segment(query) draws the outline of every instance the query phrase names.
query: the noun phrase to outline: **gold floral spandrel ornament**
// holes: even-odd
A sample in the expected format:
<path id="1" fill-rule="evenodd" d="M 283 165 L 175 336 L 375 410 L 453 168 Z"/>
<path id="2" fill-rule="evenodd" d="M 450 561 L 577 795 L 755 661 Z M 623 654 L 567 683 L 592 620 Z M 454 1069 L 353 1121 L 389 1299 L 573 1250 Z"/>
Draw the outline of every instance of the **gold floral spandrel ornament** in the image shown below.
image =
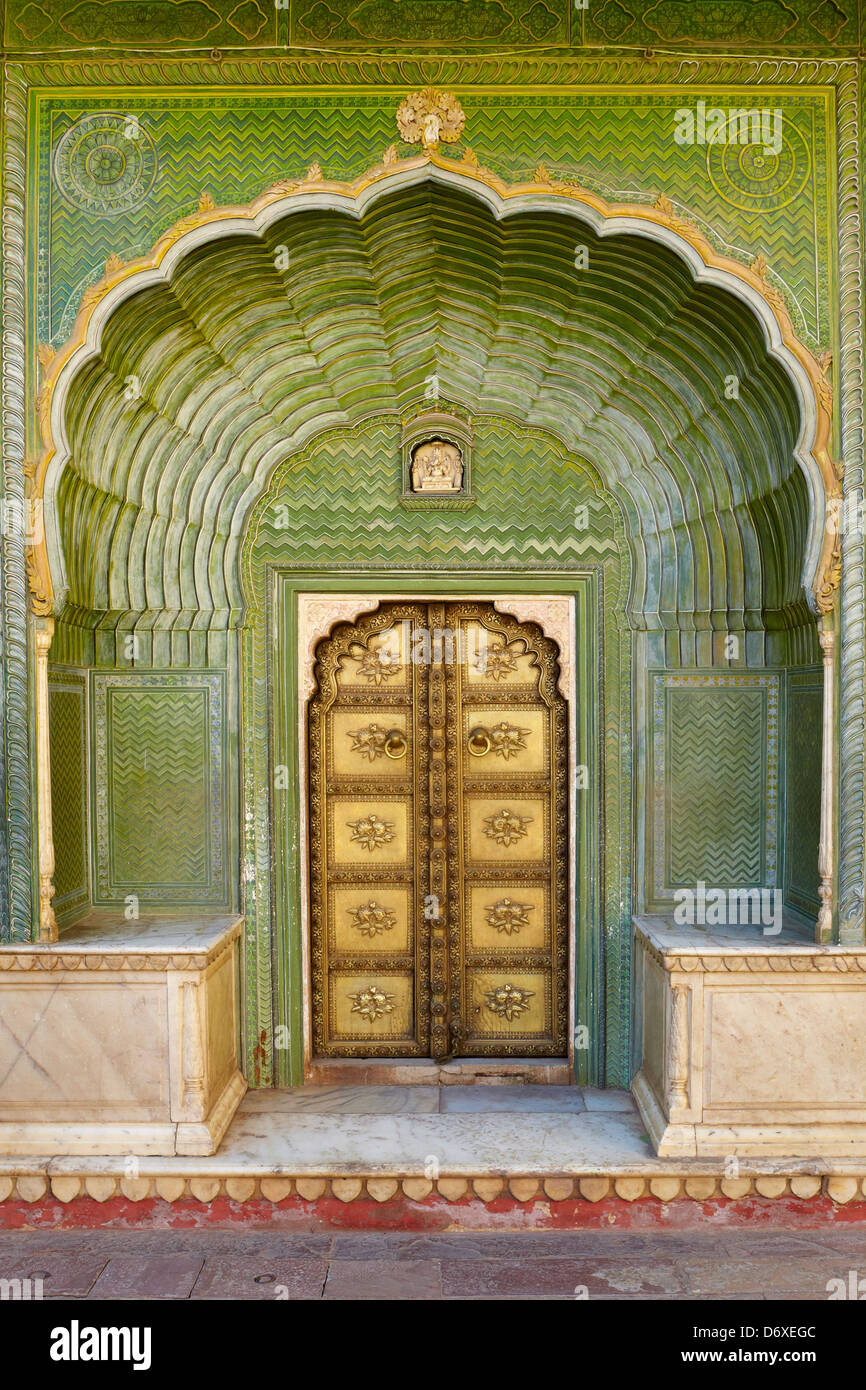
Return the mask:
<path id="1" fill-rule="evenodd" d="M 497 931 L 509 935 L 517 933 L 523 928 L 530 925 L 528 913 L 534 909 L 533 905 L 517 903 L 507 897 L 486 908 L 486 915 L 488 924 Z"/>
<path id="2" fill-rule="evenodd" d="M 487 1007 L 496 1015 L 505 1018 L 509 1023 L 529 1009 L 529 1000 L 533 997 L 535 992 L 516 987 L 509 983 L 486 992 Z"/>
<path id="3" fill-rule="evenodd" d="M 366 647 L 353 643 L 349 650 L 350 658 L 358 663 L 359 674 L 370 683 L 378 686 L 402 672 L 402 666 L 397 654 L 380 640 L 376 642 L 371 641 Z"/>
<path id="4" fill-rule="evenodd" d="M 371 853 L 394 839 L 394 830 L 393 823 L 380 818 L 374 813 L 369 813 L 356 821 L 346 823 L 352 831 L 351 840 L 362 845 Z"/>
<path id="5" fill-rule="evenodd" d="M 458 491 L 462 488 L 463 472 L 462 454 L 456 444 L 437 438 L 420 444 L 415 450 L 412 457 L 412 487 L 415 492 L 426 493 L 445 493 Z"/>
<path id="6" fill-rule="evenodd" d="M 460 138 L 465 124 L 465 113 L 454 95 L 428 86 L 421 91 L 410 94 L 399 106 L 396 117 L 399 133 L 404 142 L 411 144 L 421 143 L 425 150 L 435 150 L 440 143 L 454 143 Z"/>
<path id="7" fill-rule="evenodd" d="M 372 1023 L 382 1016 L 393 1012 L 393 995 L 382 991 L 376 984 L 370 984 L 364 989 L 353 994 L 347 996 L 352 1002 L 352 1013 L 357 1013 L 366 1021 Z"/>
<path id="8" fill-rule="evenodd" d="M 498 844 L 507 848 L 528 834 L 526 827 L 532 821 L 533 817 L 523 816 L 504 808 L 490 816 L 484 818 L 485 829 L 484 834 Z"/>
<path id="9" fill-rule="evenodd" d="M 373 898 L 357 907 L 348 909 L 352 919 L 352 925 L 363 935 L 372 938 L 391 930 L 396 926 L 397 918 L 394 912 L 377 903 Z"/>
<path id="10" fill-rule="evenodd" d="M 487 679 L 497 682 L 517 671 L 517 659 L 520 654 L 521 643 L 513 642 L 509 644 L 489 642 L 474 658 L 474 666 Z"/>

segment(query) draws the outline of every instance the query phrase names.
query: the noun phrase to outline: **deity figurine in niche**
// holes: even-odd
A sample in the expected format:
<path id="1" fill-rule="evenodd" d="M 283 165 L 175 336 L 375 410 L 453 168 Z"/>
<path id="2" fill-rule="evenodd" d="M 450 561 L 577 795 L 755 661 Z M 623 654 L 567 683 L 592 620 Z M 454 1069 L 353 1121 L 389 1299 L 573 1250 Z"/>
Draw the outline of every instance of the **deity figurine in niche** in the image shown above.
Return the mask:
<path id="1" fill-rule="evenodd" d="M 412 487 L 415 492 L 446 493 L 460 491 L 464 472 L 461 450 L 453 443 L 437 438 L 423 443 L 415 449 L 412 459 Z"/>

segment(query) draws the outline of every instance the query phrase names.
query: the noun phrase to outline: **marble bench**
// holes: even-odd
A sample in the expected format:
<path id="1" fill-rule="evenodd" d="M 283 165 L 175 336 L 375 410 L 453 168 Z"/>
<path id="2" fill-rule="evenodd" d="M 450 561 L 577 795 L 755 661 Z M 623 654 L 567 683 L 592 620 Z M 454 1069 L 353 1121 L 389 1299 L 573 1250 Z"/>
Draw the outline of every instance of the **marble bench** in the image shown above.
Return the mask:
<path id="1" fill-rule="evenodd" d="M 124 922 L 122 909 L 97 909 L 65 933 L 57 943 L 0 945 L 0 1155 L 206 1155 L 214 1153 L 247 1087 L 238 1065 L 238 944 L 243 922 L 239 917 L 184 914 L 143 916 L 138 922 Z"/>
<path id="2" fill-rule="evenodd" d="M 848 1157 L 866 1155 L 866 948 L 816 944 L 786 929 L 777 936 L 764 935 L 759 927 L 699 928 L 675 925 L 664 917 L 635 918 L 635 988 L 642 1061 L 632 1087 L 638 1108 L 659 1156 L 712 1156 Z"/>

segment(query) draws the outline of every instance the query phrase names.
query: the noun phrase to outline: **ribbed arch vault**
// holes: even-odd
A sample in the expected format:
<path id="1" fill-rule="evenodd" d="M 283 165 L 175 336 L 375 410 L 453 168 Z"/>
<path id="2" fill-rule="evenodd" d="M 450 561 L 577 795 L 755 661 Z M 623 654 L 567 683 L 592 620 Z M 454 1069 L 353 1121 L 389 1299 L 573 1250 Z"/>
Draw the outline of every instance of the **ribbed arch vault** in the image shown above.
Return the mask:
<path id="1" fill-rule="evenodd" d="M 552 433 L 592 465 L 621 504 L 632 549 L 631 620 L 640 627 L 762 627 L 803 621 L 803 558 L 815 549 L 816 511 L 823 518 L 823 499 L 797 462 L 803 427 L 796 389 L 752 306 L 716 284 L 697 282 L 686 259 L 648 235 L 600 235 L 565 210 L 524 208 L 504 216 L 471 189 L 428 178 L 390 189 L 353 215 L 340 205 L 287 210 L 251 236 L 229 227 L 174 261 L 169 274 L 130 294 L 104 319 L 98 350 L 67 374 L 58 449 L 44 484 L 55 529 L 51 572 L 71 611 L 138 615 L 159 610 L 192 627 L 230 627 L 244 610 L 238 559 L 247 519 L 276 467 L 318 432 L 386 413 L 408 415 L 429 403 L 430 377 L 437 377 L 439 397 L 467 413 L 503 416 Z M 587 267 L 574 266 L 577 246 L 586 246 Z"/>

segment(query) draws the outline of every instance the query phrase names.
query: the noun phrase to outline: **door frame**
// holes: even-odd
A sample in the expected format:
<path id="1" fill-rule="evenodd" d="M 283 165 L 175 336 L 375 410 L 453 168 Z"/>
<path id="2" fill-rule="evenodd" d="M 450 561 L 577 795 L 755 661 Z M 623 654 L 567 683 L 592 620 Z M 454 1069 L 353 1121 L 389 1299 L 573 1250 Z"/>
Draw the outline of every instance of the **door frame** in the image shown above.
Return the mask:
<path id="1" fill-rule="evenodd" d="M 274 1048 L 286 1056 L 278 1075 L 281 1084 L 302 1084 L 309 1076 L 313 1058 L 308 877 L 307 738 L 307 702 L 313 686 L 312 649 L 322 633 L 315 630 L 314 605 L 325 603 L 329 610 L 342 600 L 356 605 L 351 617 L 375 608 L 380 600 L 423 599 L 543 602 L 544 598 L 573 600 L 570 630 L 569 748 L 570 903 L 569 946 L 569 1068 L 579 1084 L 596 1084 L 604 1077 L 603 998 L 603 946 L 601 929 L 603 754 L 601 739 L 603 697 L 600 660 L 601 574 L 594 566 L 581 571 L 536 571 L 530 576 L 517 576 L 513 570 L 443 571 L 431 576 L 412 571 L 373 570 L 360 573 L 297 571 L 273 566 L 268 587 L 271 609 L 268 686 L 272 695 L 269 737 L 274 918 L 275 1020 L 284 1029 Z M 590 769 L 587 788 L 577 788 L 576 768 L 582 764 Z M 575 1047 L 577 1026 L 587 1029 L 588 1045 Z M 562 645 L 562 636 L 544 629 Z"/>

